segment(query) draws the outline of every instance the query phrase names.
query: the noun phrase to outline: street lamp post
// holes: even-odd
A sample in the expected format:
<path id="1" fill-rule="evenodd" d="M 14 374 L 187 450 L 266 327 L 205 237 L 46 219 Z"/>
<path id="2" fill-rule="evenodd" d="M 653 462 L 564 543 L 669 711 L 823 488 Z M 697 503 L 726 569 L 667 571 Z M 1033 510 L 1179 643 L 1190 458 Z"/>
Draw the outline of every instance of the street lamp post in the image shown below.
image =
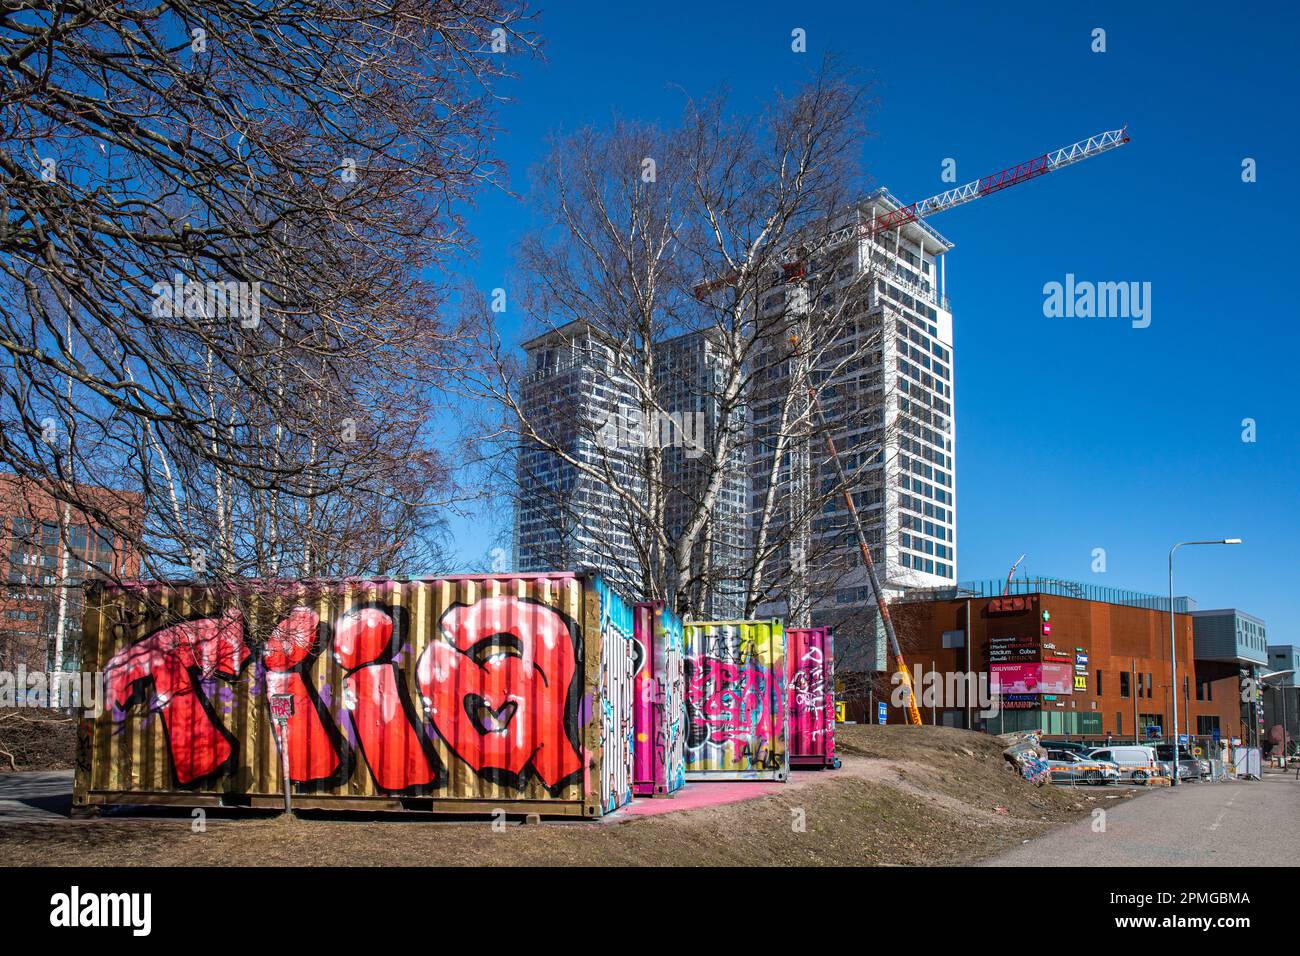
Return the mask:
<path id="1" fill-rule="evenodd" d="M 1177 786 L 1179 782 L 1179 748 L 1177 690 L 1177 669 L 1175 627 L 1173 604 L 1174 594 L 1174 580 L 1173 576 L 1174 556 L 1177 550 L 1183 546 L 1202 545 L 1233 545 L 1242 543 L 1240 538 L 1179 542 L 1170 549 L 1168 560 L 1169 584 L 1169 621 L 1171 668 L 1171 692 L 1172 714 L 1173 760 L 1174 767 L 1171 786 Z"/>

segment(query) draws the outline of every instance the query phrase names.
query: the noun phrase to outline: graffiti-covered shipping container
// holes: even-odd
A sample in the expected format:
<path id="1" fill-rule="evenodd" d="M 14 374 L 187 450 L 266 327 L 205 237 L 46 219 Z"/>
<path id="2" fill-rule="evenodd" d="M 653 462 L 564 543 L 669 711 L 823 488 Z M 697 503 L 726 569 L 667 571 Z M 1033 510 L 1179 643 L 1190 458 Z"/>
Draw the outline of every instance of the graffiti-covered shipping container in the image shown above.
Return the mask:
<path id="1" fill-rule="evenodd" d="M 594 575 L 557 573 L 389 580 L 243 582 L 236 585 L 160 584 L 95 585 L 89 589 L 83 628 L 83 666 L 104 675 L 104 711 L 81 724 L 74 804 L 282 805 L 285 750 L 294 807 L 527 812 L 596 817 L 631 800 L 634 679 L 637 656 L 631 607 Z"/>
<path id="2" fill-rule="evenodd" d="M 685 676 L 683 634 L 680 619 L 660 602 L 645 602 L 634 605 L 635 635 L 639 656 L 636 674 L 636 698 L 634 714 L 634 794 L 640 796 L 664 795 L 678 790 L 685 781 Z"/>
<path id="3" fill-rule="evenodd" d="M 692 622 L 683 625 L 686 660 L 686 779 L 761 779 L 784 780 L 788 777 L 785 640 L 782 622 L 778 619 L 750 621 Z"/>
<path id="4" fill-rule="evenodd" d="M 790 766 L 795 767 L 838 767 L 834 746 L 835 708 L 834 695 L 834 659 L 833 638 L 830 627 L 814 628 L 789 628 L 786 632 L 786 652 L 788 667 L 788 719 Z"/>

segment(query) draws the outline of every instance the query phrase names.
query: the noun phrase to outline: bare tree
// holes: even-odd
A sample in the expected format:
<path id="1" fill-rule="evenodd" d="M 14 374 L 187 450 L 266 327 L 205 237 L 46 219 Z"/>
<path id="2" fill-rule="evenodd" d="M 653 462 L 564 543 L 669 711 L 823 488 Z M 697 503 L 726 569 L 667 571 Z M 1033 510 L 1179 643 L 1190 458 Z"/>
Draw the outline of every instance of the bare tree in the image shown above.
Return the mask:
<path id="1" fill-rule="evenodd" d="M 489 310 L 479 308 L 483 372 L 466 383 L 468 391 L 502 413 L 495 422 L 478 422 L 480 458 L 498 494 L 521 495 L 531 519 L 550 526 L 529 532 L 553 548 L 555 564 L 570 563 L 577 552 L 598 555 L 624 587 L 698 617 L 721 603 L 747 615 L 799 584 L 804 595 L 791 615 L 806 618 L 815 596 L 851 570 L 834 541 L 810 533 L 840 488 L 828 482 L 806 395 L 811 387 L 838 428 L 856 434 L 850 476 L 856 493 L 881 494 L 875 473 L 888 443 L 878 367 L 885 324 L 869 312 L 870 269 L 853 244 L 823 242 L 844 218 L 861 184 L 855 158 L 864 134 L 862 92 L 831 60 L 794 97 L 776 99 L 761 118 L 732 114 L 724 97 L 688 103 L 681 124 L 671 129 L 628 123 L 560 138 L 534 176 L 533 195 L 541 226 L 521 244 L 515 300 L 534 331 L 534 366 L 526 367 L 501 338 Z M 799 583 L 787 572 L 792 549 L 801 549 L 803 573 Z M 804 468 L 803 489 L 790 493 L 790 468 Z"/>
<path id="2" fill-rule="evenodd" d="M 305 574 L 392 569 L 403 560 L 389 542 L 357 543 L 395 519 L 403 547 L 437 531 L 431 507 L 446 493 L 449 471 L 428 449 L 428 405 L 420 395 L 445 367 L 456 333 L 437 318 L 444 294 L 434 277 L 468 246 L 458 209 L 500 171 L 490 152 L 497 81 L 513 52 L 532 50 L 522 5 L 514 0 L 214 0 L 201 4 L 39 0 L 7 8 L 0 34 L 0 463 L 65 502 L 65 526 L 78 514 L 132 543 L 152 573 Z M 86 488 L 125 488 L 145 495 L 144 519 L 129 526 Z"/>

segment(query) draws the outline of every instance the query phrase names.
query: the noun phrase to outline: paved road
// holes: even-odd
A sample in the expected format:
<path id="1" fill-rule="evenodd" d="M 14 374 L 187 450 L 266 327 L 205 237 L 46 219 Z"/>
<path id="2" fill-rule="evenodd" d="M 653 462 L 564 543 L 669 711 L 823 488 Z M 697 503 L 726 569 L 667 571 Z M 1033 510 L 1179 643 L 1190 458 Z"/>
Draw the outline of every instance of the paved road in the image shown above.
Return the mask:
<path id="1" fill-rule="evenodd" d="M 62 771 L 9 773 L 0 774 L 0 823 L 39 821 L 68 820 L 71 803 L 73 780 L 73 771 Z"/>
<path id="2" fill-rule="evenodd" d="M 1099 799 L 1096 805 L 1106 810 L 1105 832 L 1095 832 L 1092 818 L 1065 826 L 984 862 L 990 866 L 1216 866 L 1293 865 L 1300 857 L 1300 785 L 1292 771 L 1285 774 L 1264 773 L 1264 780 L 1185 784 L 1175 788 L 1157 788 L 1125 802 Z"/>

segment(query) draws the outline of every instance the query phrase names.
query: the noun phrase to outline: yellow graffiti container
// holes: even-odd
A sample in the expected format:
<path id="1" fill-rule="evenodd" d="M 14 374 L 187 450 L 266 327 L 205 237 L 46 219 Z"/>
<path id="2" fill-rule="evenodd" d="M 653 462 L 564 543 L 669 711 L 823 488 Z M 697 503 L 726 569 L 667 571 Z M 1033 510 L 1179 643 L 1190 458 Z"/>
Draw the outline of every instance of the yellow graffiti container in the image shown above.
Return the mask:
<path id="1" fill-rule="evenodd" d="M 686 780 L 786 780 L 789 772 L 786 695 L 785 634 L 781 619 L 771 620 L 692 622 L 683 625 L 686 663 Z"/>

